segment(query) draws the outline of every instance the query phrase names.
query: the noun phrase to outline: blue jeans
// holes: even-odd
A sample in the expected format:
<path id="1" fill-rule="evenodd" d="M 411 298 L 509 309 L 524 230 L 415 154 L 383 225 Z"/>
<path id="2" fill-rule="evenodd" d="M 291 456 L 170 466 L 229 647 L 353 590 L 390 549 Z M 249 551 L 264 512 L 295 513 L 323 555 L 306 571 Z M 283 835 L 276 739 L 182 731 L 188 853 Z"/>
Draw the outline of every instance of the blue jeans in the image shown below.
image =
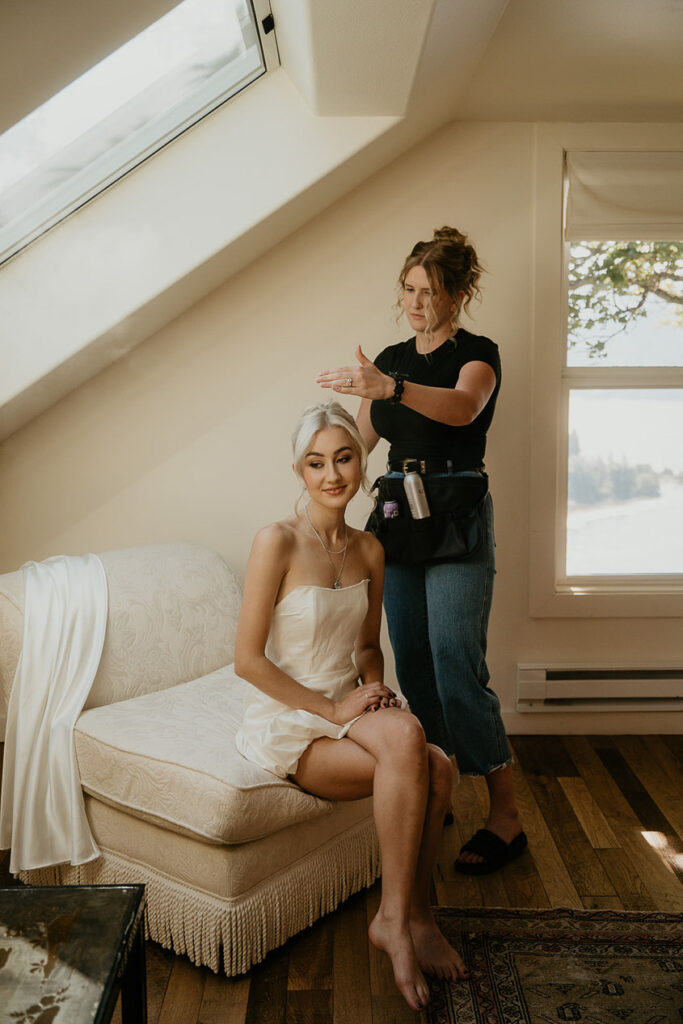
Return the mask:
<path id="1" fill-rule="evenodd" d="M 480 551 L 468 560 L 430 565 L 386 564 L 384 602 L 399 684 L 413 711 L 423 725 L 428 740 L 456 757 L 459 769 L 463 774 L 482 775 L 510 763 L 512 759 L 501 716 L 499 699 L 488 685 L 490 677 L 486 662 L 487 630 L 495 571 L 495 547 L 491 496 L 486 496 L 487 535 Z"/>

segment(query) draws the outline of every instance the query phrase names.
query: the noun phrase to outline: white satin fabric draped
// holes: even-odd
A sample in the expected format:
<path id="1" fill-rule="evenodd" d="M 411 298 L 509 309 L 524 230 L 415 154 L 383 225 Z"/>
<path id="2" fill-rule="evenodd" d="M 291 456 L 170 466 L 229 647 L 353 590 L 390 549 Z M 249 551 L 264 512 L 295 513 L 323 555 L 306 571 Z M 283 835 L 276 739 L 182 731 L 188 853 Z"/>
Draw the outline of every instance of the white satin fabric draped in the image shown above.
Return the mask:
<path id="1" fill-rule="evenodd" d="M 57 556 L 40 563 L 28 562 L 23 566 L 25 589 L 23 644 L 8 704 L 0 812 L 0 848 L 11 847 L 10 869 L 11 873 L 66 862 L 81 864 L 100 856 L 87 821 L 73 741 L 73 729 L 97 673 L 106 629 L 108 602 L 106 576 L 100 559 L 94 555 Z"/>

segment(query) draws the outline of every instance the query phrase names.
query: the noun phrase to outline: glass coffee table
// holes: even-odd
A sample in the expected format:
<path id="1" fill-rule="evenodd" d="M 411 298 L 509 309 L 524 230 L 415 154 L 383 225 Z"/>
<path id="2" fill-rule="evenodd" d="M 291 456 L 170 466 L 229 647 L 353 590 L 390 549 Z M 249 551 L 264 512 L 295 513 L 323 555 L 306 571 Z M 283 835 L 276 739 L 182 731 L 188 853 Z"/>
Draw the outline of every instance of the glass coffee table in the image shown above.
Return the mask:
<path id="1" fill-rule="evenodd" d="M 146 984 L 143 918 L 144 912 L 144 885 L 0 887 L 0 1024 L 106 1024 L 110 1019 L 120 992 L 123 1024 L 146 1024 Z"/>

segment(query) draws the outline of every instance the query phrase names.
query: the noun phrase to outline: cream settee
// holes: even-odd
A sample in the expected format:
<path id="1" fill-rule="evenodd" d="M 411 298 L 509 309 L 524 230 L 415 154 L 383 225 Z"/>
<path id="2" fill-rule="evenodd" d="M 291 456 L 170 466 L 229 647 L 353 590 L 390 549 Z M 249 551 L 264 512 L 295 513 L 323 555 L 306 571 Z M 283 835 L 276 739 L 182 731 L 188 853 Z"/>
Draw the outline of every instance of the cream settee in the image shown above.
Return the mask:
<path id="1" fill-rule="evenodd" d="M 373 883 L 379 872 L 379 856 L 369 800 L 335 804 L 314 797 L 243 759 L 233 741 L 251 687 L 225 668 L 232 662 L 240 595 L 235 577 L 217 553 L 196 544 L 170 543 L 113 551 L 99 555 L 106 571 L 109 604 L 106 634 L 98 671 L 73 734 L 89 824 L 102 856 L 81 866 L 64 865 L 21 873 L 22 880 L 35 884 L 146 883 L 149 936 L 195 962 L 231 975 L 240 973 L 357 890 Z M 0 576 L 0 718 L 5 712 L 21 646 L 23 627 L 23 573 L 19 571 Z"/>

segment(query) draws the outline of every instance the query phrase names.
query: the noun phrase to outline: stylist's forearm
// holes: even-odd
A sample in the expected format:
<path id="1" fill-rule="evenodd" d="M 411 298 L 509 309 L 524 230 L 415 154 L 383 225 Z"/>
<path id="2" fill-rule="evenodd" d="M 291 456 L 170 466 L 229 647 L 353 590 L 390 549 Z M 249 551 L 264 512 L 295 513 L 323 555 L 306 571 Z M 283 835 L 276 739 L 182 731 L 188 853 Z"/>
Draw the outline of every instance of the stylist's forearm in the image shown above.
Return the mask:
<path id="1" fill-rule="evenodd" d="M 401 404 L 435 421 L 452 426 L 460 426 L 469 424 L 475 419 L 479 411 L 477 404 L 470 393 L 451 388 L 439 388 L 417 384 L 409 381 L 405 381 L 401 398 Z"/>

